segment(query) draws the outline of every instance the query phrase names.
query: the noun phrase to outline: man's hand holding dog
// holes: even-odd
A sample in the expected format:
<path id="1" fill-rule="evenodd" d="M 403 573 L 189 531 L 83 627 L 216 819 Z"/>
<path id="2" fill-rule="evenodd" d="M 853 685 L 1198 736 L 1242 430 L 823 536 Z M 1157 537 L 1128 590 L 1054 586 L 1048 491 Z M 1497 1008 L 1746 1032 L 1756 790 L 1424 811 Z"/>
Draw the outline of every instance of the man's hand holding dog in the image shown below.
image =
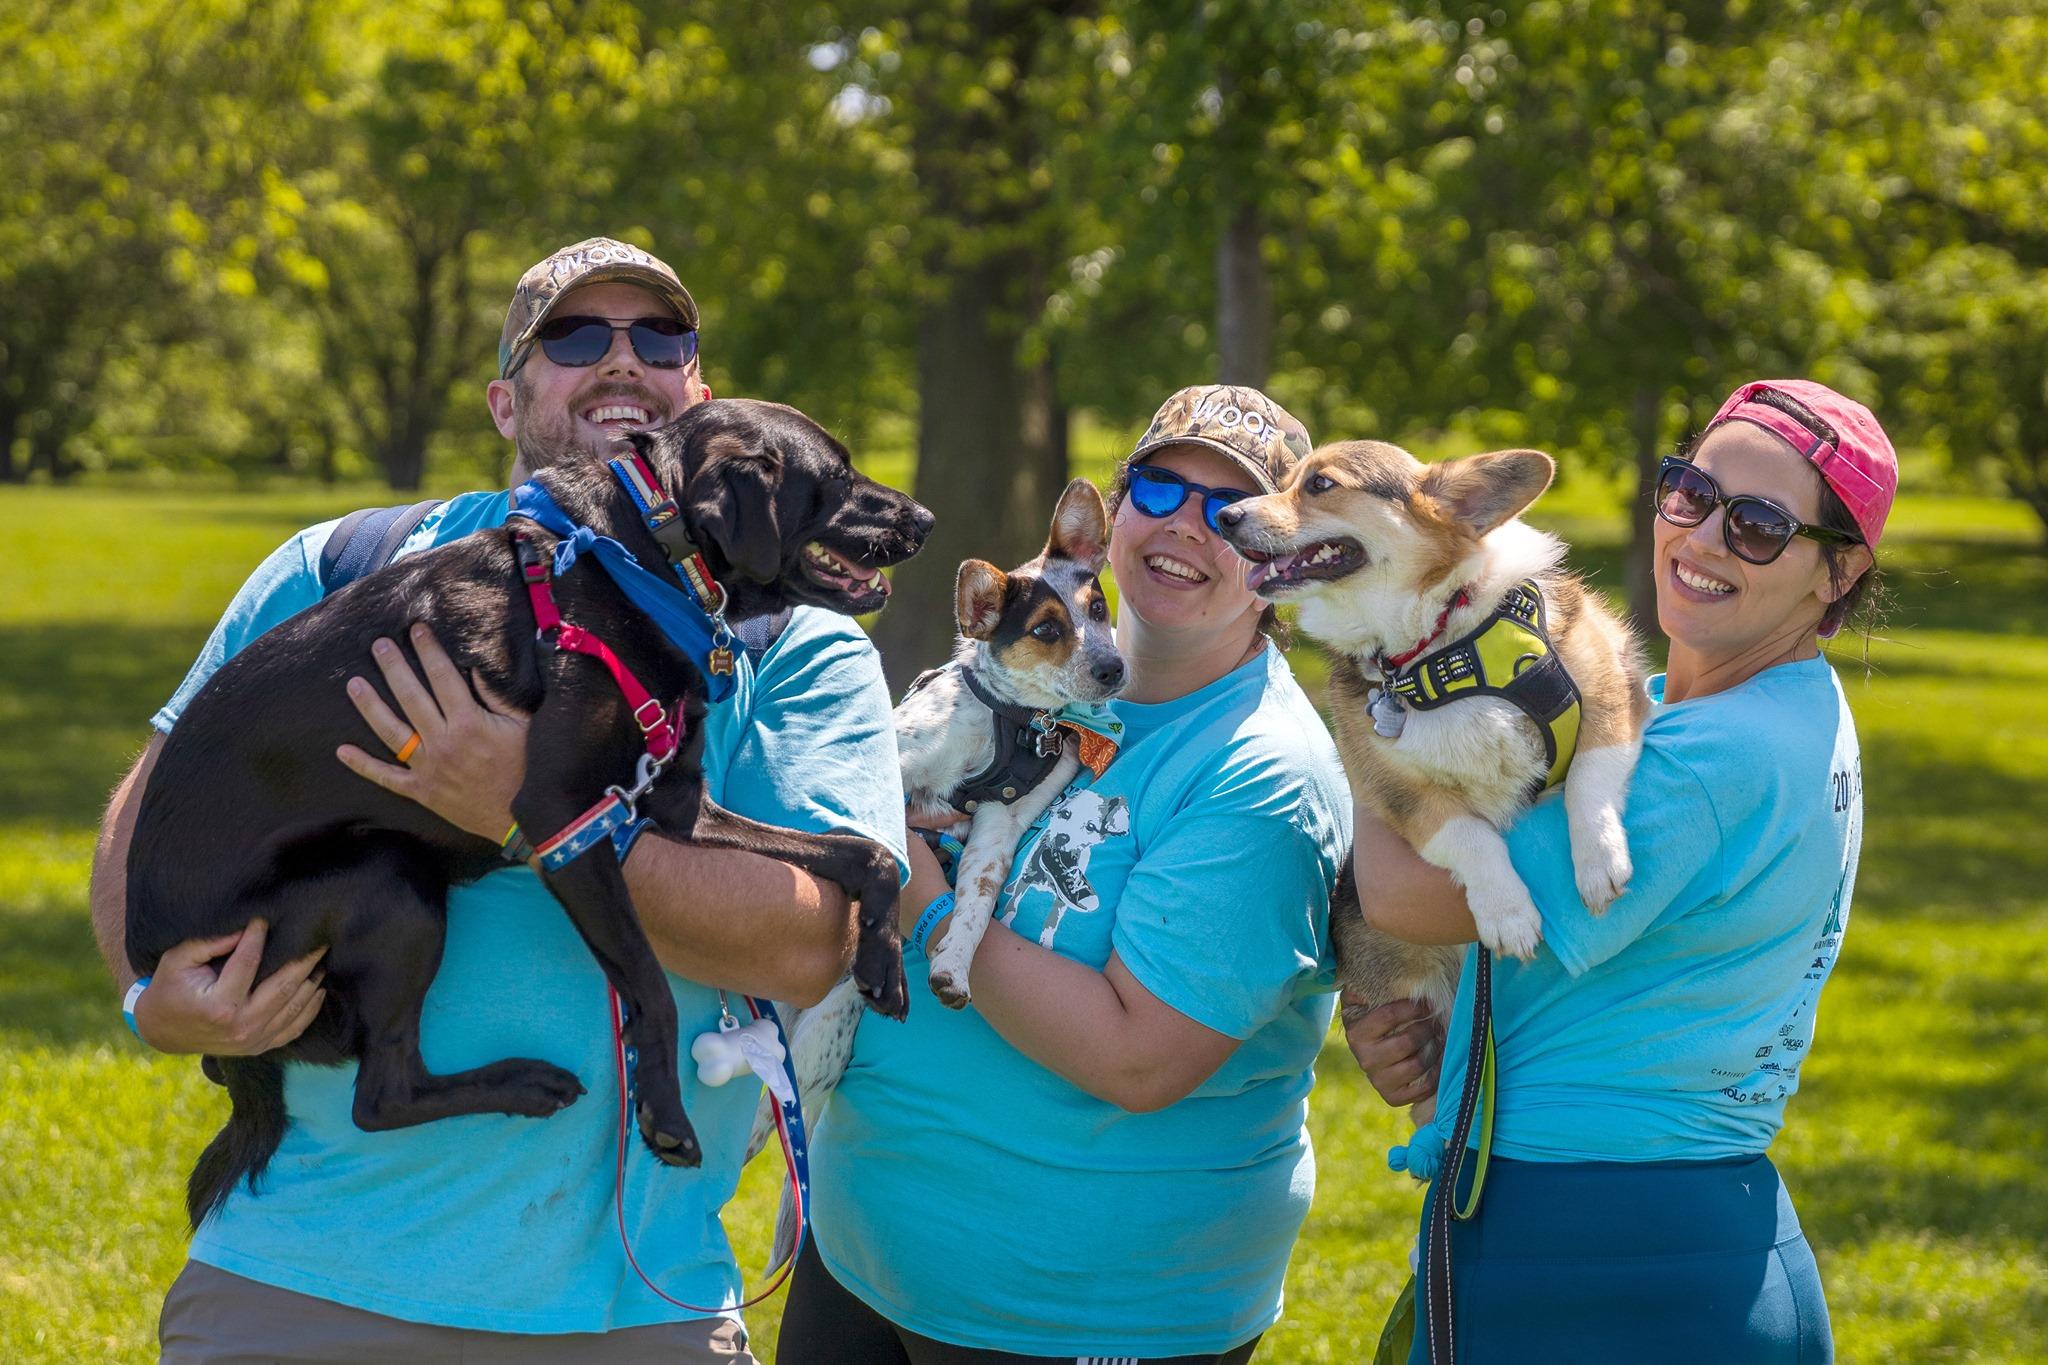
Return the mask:
<path id="1" fill-rule="evenodd" d="M 136 1031 L 146 1043 L 165 1053 L 252 1056 L 291 1042 L 311 1023 L 324 1002 L 323 976 L 315 971 L 325 947 L 278 967 L 258 985 L 255 981 L 267 934 L 266 922 L 257 919 L 237 934 L 179 944 L 163 953 L 148 987 L 135 1002 Z M 217 972 L 212 963 L 224 953 L 226 958 Z"/>
<path id="2" fill-rule="evenodd" d="M 424 684 L 393 640 L 375 640 L 372 653 L 403 714 L 395 714 L 367 679 L 350 678 L 346 688 L 357 710 L 394 757 L 419 735 L 406 762 L 381 761 L 353 745 L 340 746 L 336 755 L 350 770 L 392 792 L 418 802 L 458 828 L 496 843 L 503 840 L 514 820 L 510 809 L 523 780 L 529 717 L 491 692 L 479 677 L 474 691 L 426 625 L 414 624 L 410 638 L 426 676 Z"/>

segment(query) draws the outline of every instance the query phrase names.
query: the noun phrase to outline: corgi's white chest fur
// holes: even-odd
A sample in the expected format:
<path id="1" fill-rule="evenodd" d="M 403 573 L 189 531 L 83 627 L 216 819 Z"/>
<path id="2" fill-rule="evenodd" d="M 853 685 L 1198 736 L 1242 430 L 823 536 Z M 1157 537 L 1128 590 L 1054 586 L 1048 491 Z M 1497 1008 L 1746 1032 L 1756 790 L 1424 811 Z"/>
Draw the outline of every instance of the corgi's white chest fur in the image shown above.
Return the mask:
<path id="1" fill-rule="evenodd" d="M 1455 787 L 1477 816 L 1502 828 L 1525 806 L 1530 783 L 1545 772 L 1543 744 L 1534 722 L 1509 701 L 1477 696 L 1425 711 L 1408 711 L 1398 738 L 1370 735 L 1371 754 L 1418 780 Z M 1481 623 L 1513 585 L 1556 569 L 1564 550 L 1556 537 L 1512 520 L 1486 537 L 1468 570 L 1471 604 L 1445 620 L 1442 635 L 1431 648 L 1447 645 Z M 1395 619 L 1419 622 L 1413 605 L 1404 613 L 1384 608 Z M 1428 601 L 1417 599 L 1423 612 L 1435 610 Z M 1414 623 L 1417 639 L 1429 627 Z"/>
<path id="2" fill-rule="evenodd" d="M 1497 827 L 1505 827 L 1525 805 L 1530 782 L 1544 770 L 1543 746 L 1532 721 L 1510 702 L 1492 698 L 1473 698 L 1429 711 L 1409 712 L 1398 739 L 1372 738 L 1375 754 L 1418 779 L 1458 787 L 1476 814 Z"/>

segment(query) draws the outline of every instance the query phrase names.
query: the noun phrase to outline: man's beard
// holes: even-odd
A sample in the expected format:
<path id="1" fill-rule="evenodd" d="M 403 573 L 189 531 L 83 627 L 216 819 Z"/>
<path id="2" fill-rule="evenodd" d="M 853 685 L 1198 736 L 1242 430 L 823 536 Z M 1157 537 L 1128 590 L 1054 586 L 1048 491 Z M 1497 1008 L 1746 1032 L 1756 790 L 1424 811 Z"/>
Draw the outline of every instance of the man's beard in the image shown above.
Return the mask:
<path id="1" fill-rule="evenodd" d="M 529 474 L 561 463 L 610 460 L 630 448 L 626 431 L 589 430 L 575 414 L 608 401 L 628 403 L 647 409 L 655 426 L 671 420 L 665 406 L 650 392 L 637 386 L 618 384 L 601 385 L 577 397 L 571 406 L 544 409 L 536 403 L 530 403 L 531 392 L 514 383 L 520 418 L 516 442 L 517 467 Z"/>

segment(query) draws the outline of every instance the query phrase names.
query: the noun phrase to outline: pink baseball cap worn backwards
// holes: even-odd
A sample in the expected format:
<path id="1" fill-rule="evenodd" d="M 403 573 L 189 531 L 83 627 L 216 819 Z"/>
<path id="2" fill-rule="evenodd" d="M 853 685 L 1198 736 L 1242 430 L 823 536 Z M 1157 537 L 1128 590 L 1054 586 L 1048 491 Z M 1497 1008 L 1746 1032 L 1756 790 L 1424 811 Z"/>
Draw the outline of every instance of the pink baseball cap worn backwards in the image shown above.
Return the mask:
<path id="1" fill-rule="evenodd" d="M 1791 379 L 1750 382 L 1728 396 L 1706 428 L 1709 432 L 1728 420 L 1745 420 L 1778 436 L 1816 467 L 1828 487 L 1842 500 L 1868 546 L 1877 546 L 1896 492 L 1898 472 L 1894 448 L 1869 408 L 1811 380 Z"/>

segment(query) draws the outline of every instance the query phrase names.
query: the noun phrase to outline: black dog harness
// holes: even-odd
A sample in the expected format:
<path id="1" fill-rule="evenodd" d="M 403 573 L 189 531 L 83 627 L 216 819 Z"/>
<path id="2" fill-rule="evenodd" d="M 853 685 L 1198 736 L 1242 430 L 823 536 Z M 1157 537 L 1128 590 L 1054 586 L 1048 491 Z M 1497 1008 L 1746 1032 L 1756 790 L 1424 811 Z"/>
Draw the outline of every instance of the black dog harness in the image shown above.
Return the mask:
<path id="1" fill-rule="evenodd" d="M 956 672 L 972 694 L 994 714 L 994 758 L 979 772 L 962 780 L 949 796 L 950 804 L 971 815 L 983 801 L 1011 804 L 1046 778 L 1065 750 L 1063 731 L 1050 712 L 998 701 L 968 666 L 950 664 L 919 675 L 905 692 L 905 699 L 947 671 Z"/>
<path id="2" fill-rule="evenodd" d="M 1548 635 L 1546 605 L 1534 579 L 1517 584 L 1478 626 L 1454 642 L 1407 662 L 1389 675 L 1388 690 L 1408 709 L 1425 712 L 1469 697 L 1497 697 L 1519 708 L 1536 726 L 1544 743 L 1546 772 L 1534 789 L 1542 791 L 1561 782 L 1574 754 L 1582 716 L 1581 695 Z"/>

